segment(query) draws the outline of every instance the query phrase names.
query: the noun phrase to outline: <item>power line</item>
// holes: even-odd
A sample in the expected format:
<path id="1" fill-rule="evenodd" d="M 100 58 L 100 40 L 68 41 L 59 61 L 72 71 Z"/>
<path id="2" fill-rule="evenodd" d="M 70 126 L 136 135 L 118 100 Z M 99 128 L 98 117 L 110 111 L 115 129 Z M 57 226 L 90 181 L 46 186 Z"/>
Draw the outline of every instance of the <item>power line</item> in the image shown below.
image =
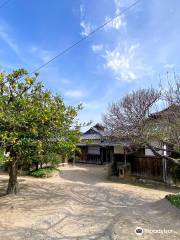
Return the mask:
<path id="1" fill-rule="evenodd" d="M 37 72 L 44 67 L 59 57 L 63 55 L 74 47 L 78 45 L 83 41 L 87 39 L 92 35 L 96 33 L 96 32 L 100 30 L 110 23 L 115 19 L 123 14 L 132 8 L 140 2 L 142 0 L 138 0 L 136 1 L 120 12 L 120 13 L 113 17 L 111 19 L 107 21 L 103 24 L 96 28 L 92 31 L 86 36 L 82 38 L 78 41 L 74 43 L 68 47 L 63 50 L 55 56 L 45 63 L 40 66 L 31 73 L 31 74 L 35 74 L 33 73 Z"/>
<path id="2" fill-rule="evenodd" d="M 11 0 L 7 0 L 5 1 L 0 5 L 0 9 L 7 5 Z"/>

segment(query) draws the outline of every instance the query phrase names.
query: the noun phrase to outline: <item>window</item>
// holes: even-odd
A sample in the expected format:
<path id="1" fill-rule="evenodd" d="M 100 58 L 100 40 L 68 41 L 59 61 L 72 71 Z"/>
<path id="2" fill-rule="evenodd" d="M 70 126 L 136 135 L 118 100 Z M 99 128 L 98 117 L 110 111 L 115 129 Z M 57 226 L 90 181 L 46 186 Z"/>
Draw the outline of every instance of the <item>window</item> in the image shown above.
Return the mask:
<path id="1" fill-rule="evenodd" d="M 89 147 L 88 148 L 88 154 L 99 155 L 100 155 L 100 147 L 98 146 L 91 146 Z"/>

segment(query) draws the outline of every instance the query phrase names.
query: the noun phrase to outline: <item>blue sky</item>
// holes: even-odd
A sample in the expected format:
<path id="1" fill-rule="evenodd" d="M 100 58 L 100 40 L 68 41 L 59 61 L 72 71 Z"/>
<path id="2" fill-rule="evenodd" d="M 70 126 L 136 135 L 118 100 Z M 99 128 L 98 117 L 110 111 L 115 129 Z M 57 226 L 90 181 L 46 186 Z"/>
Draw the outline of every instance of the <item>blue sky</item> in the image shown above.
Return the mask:
<path id="1" fill-rule="evenodd" d="M 180 0 L 142 0 L 137 6 L 118 18 L 101 30 L 82 43 L 41 70 L 39 79 L 45 83 L 46 87 L 57 93 L 62 95 L 66 103 L 75 105 L 82 102 L 84 107 L 79 116 L 80 121 L 86 121 L 93 120 L 95 123 L 100 121 L 102 113 L 106 111 L 108 103 L 115 101 L 134 89 L 151 86 L 158 86 L 160 79 L 160 75 L 164 84 L 168 81 L 165 77 L 167 71 L 179 73 L 180 61 L 179 55 L 180 51 Z M 33 0 L 29 1 L 19 0 L 12 0 L 0 10 L 0 68 L 9 72 L 15 68 L 23 67 L 31 72 L 77 40 L 86 35 L 91 31 L 134 2 L 133 0 L 47 0 Z M 0 0 L 0 5 L 5 1 Z"/>

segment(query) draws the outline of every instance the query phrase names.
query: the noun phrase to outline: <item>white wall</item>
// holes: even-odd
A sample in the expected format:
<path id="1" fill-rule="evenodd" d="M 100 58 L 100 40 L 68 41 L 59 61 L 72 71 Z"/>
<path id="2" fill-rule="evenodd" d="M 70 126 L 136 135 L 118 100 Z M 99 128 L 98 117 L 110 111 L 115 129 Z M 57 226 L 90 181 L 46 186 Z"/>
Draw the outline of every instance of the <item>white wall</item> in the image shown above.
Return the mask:
<path id="1" fill-rule="evenodd" d="M 159 150 L 158 153 L 165 156 L 167 155 L 167 150 L 166 152 L 167 147 L 166 144 L 162 144 L 157 142 L 152 142 L 151 145 L 155 147 L 163 148 L 165 150 L 163 151 L 164 150 Z M 145 148 L 145 156 L 155 156 L 151 149 L 150 149 L 146 147 Z"/>

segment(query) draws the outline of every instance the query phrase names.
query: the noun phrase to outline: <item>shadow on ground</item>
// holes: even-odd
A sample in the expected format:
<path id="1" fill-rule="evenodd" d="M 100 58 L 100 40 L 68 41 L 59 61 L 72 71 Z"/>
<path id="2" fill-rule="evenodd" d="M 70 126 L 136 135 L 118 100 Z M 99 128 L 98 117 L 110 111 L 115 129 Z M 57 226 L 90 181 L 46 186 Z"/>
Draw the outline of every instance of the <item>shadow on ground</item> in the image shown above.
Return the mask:
<path id="1" fill-rule="evenodd" d="M 50 180 L 31 180 L 31 178 L 24 179 L 21 183 L 21 191 L 18 195 L 13 197 L 5 196 L 0 198 L 0 239 L 5 240 L 17 240 L 21 239 L 32 240 L 54 240 L 59 239 L 68 240 L 85 240 L 90 239 L 94 240 L 113 239 L 137 239 L 134 230 L 137 226 L 149 229 L 173 229 L 172 235 L 166 235 L 148 234 L 143 236 L 143 239 L 180 239 L 180 212 L 169 204 L 164 198 L 162 201 L 162 193 L 157 190 L 146 189 L 142 190 L 141 188 L 118 183 L 115 188 L 109 182 L 103 181 L 105 174 L 105 169 L 98 167 L 91 167 L 79 166 L 77 167 L 63 168 L 61 177 Z M 3 184 L 7 184 L 4 180 Z"/>

